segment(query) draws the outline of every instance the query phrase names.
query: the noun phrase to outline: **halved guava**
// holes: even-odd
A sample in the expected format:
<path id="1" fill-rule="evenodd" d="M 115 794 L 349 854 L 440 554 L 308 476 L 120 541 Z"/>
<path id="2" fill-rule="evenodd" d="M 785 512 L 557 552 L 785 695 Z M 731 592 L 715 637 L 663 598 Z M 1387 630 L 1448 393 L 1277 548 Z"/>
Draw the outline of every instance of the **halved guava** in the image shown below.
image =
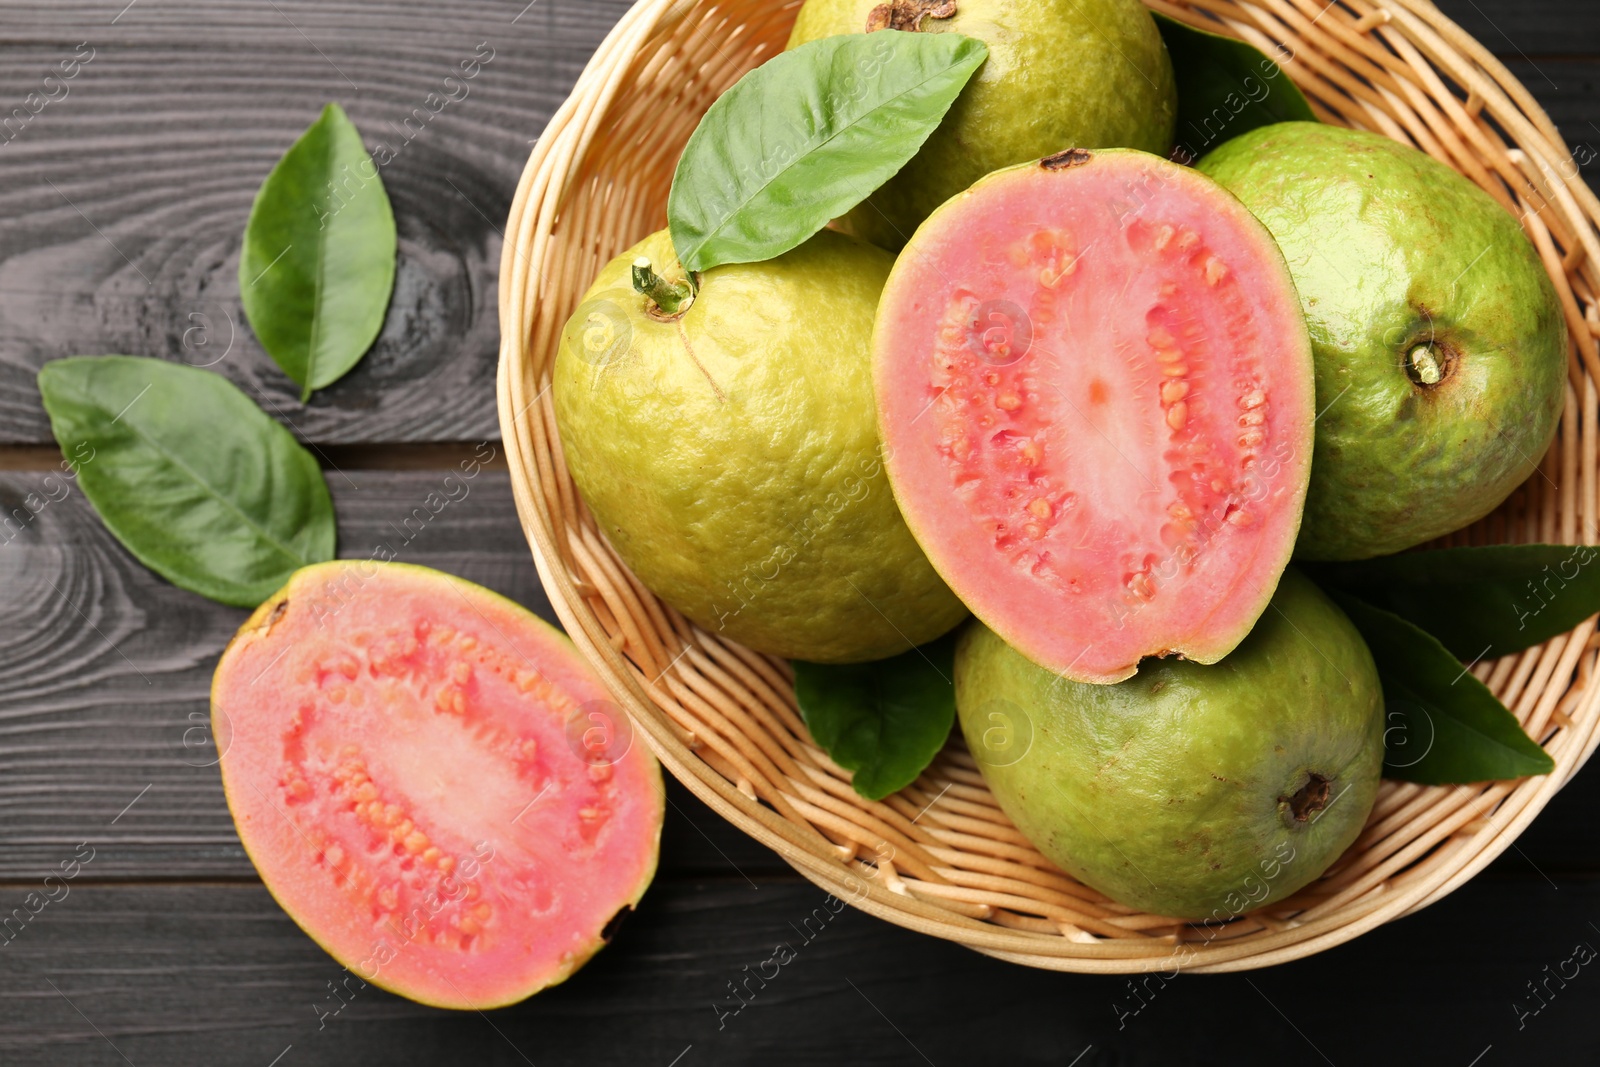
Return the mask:
<path id="1" fill-rule="evenodd" d="M 301 569 L 253 614 L 221 657 L 212 688 L 213 720 L 227 797 L 240 837 L 269 891 L 300 926 L 359 978 L 421 1003 L 450 1008 L 486 1008 L 516 1002 L 571 975 L 607 941 L 616 918 L 637 903 L 655 873 L 664 799 L 658 764 L 567 639 L 525 609 L 479 586 L 426 568 L 369 561 L 340 561 Z"/>
<path id="2" fill-rule="evenodd" d="M 1311 455 L 1314 393 L 1309 339 L 1287 268 L 1269 234 L 1235 198 L 1204 176 L 1140 151 L 1074 151 L 996 172 L 948 202 L 921 226 L 896 263 L 881 300 L 874 336 L 874 381 L 891 485 L 907 523 L 939 573 L 980 619 L 1031 660 L 1076 681 L 1111 682 L 1130 677 L 1142 656 L 1175 654 L 1212 664 L 1237 646 L 1266 607 L 1291 554 L 1301 517 Z"/>

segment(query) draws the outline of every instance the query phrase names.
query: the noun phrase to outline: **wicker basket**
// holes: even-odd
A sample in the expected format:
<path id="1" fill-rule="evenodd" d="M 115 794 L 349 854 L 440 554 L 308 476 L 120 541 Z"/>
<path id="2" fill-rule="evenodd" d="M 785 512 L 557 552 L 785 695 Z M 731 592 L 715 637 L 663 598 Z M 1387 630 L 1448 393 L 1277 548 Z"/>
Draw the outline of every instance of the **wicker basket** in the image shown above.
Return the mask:
<path id="1" fill-rule="evenodd" d="M 601 264 L 664 223 L 669 182 L 681 148 L 710 102 L 742 74 L 783 47 L 799 0 L 640 0 L 602 44 L 533 151 L 510 211 L 500 281 L 499 411 L 519 513 L 550 600 L 569 631 L 663 763 L 701 799 L 834 895 L 895 923 L 1027 965 L 1068 971 L 1239 970 L 1307 956 L 1442 898 L 1506 849 L 1600 742 L 1594 619 L 1543 646 L 1473 668 L 1556 760 L 1551 776 L 1468 787 L 1428 787 L 1385 781 L 1363 836 L 1325 876 L 1289 899 L 1225 925 L 1195 926 L 1121 906 L 1060 872 L 1037 853 L 1000 812 L 958 736 L 915 784 L 880 803 L 865 801 L 807 735 L 793 701 L 788 666 L 700 631 L 650 594 L 616 558 L 580 500 L 565 467 L 550 405 L 550 366 L 560 329 Z M 1521 218 L 1557 286 L 1574 340 L 1566 407 L 1558 440 L 1536 474 L 1495 514 L 1450 539 L 1455 542 L 1596 541 L 1600 285 L 1599 206 L 1551 122 L 1525 89 L 1484 49 L 1423 0 L 1184 0 L 1149 0 L 1165 14 L 1245 39 L 1278 57 L 1324 121 L 1374 130 L 1421 148 L 1463 172 Z"/>

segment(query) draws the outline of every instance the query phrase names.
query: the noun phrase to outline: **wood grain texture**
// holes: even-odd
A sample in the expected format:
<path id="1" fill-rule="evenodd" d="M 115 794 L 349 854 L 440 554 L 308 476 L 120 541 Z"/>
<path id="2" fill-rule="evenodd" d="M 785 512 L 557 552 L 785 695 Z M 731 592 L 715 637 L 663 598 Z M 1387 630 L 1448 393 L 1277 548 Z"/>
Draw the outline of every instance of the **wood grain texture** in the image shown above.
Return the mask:
<path id="1" fill-rule="evenodd" d="M 1583 0 L 1435 0 L 1437 7 L 1492 52 L 1506 58 L 1587 55 L 1600 54 L 1600 6 Z M 1538 87 L 1530 83 L 1529 87 L 1538 96 L 1542 96 Z"/>
<path id="2" fill-rule="evenodd" d="M 1506 65 L 1525 85 L 1549 114 L 1568 143 L 1591 188 L 1600 188 L 1600 57 L 1576 59 L 1526 59 L 1518 57 L 1506 59 Z M 1600 50 L 1600 33 L 1597 33 L 1590 46 Z"/>
<path id="3" fill-rule="evenodd" d="M 37 879 L 50 871 L 83 840 L 99 850 L 92 869 L 97 879 L 254 878 L 224 803 L 209 728 L 209 683 L 217 658 L 247 614 L 173 587 L 146 570 L 109 536 L 74 485 L 48 473 L 0 474 L 0 511 L 11 523 L 0 527 L 0 783 L 0 879 Z M 403 560 L 440 568 L 501 592 L 553 621 L 514 514 L 505 472 L 487 469 L 470 478 L 446 472 L 329 471 L 344 557 L 370 557 L 381 543 Z M 679 871 L 727 874 L 788 871 L 781 859 L 728 826 L 674 782 L 666 854 Z"/>
<path id="4" fill-rule="evenodd" d="M 253 871 L 238 842 L 223 800 L 208 725 L 209 680 L 220 652 L 247 614 L 176 589 L 143 568 L 110 537 L 72 483 L 46 472 L 0 474 L 0 752 L 0 882 L 42 878 L 85 839 L 97 848 L 96 879 L 253 879 Z M 381 543 L 403 560 L 437 567 L 496 589 L 554 621 L 521 536 L 504 471 L 489 468 L 470 478 L 443 471 L 332 470 L 327 475 L 338 513 L 342 557 L 370 557 Z M 757 878 L 790 873 L 780 858 L 726 823 L 673 781 L 663 846 L 663 871 Z M 1600 803 L 1600 775 L 1589 774 L 1569 785 L 1500 864 L 1544 878 L 1594 870 L 1600 851 L 1600 826 L 1588 814 Z M 490 458 L 490 446 L 468 455 Z"/>
<path id="5" fill-rule="evenodd" d="M 344 992 L 330 991 L 347 973 L 304 935 L 259 886 L 110 887 L 71 883 L 0 948 L 0 1061 L 33 1065 L 189 1064 L 298 1067 L 377 1063 L 656 1065 L 989 1065 L 1168 1067 L 1175 1064 L 1440 1064 L 1593 1063 L 1590 1015 L 1600 1004 L 1600 976 L 1571 962 L 1576 945 L 1599 946 L 1600 884 L 1566 883 L 1558 893 L 1528 879 L 1478 879 L 1426 912 L 1313 959 L 1242 975 L 1135 979 L 1056 974 L 1010 966 L 835 906 L 815 887 L 798 883 L 670 882 L 656 885 L 610 946 L 567 983 L 516 1006 L 484 1014 L 425 1009 L 351 979 Z M 1508 911 L 1524 915 L 1522 934 L 1488 955 L 1464 932 Z M 1540 1010 L 1527 987 L 1558 971 Z M 20 907 L 23 894 L 7 888 L 0 906 Z"/>
<path id="6" fill-rule="evenodd" d="M 1049 974 L 1002 964 L 847 910 L 817 926 L 823 894 L 672 784 L 659 881 L 614 944 L 568 984 L 488 1017 L 426 1010 L 369 987 L 318 1030 L 339 970 L 268 897 L 238 845 L 203 736 L 210 670 L 243 613 L 208 603 L 150 576 L 108 537 L 75 489 L 63 496 L 27 450 L 30 472 L 1 474 L 0 636 L 0 1064 L 448 1064 L 997 1063 L 1068 1065 L 1591 1062 L 1600 977 L 1552 978 L 1580 941 L 1600 949 L 1599 771 L 1580 774 L 1492 869 L 1427 911 L 1315 958 L 1253 975 L 1182 978 L 1132 994 L 1125 980 Z M 0 461 L 5 446 L 49 443 L 32 376 L 49 357 L 119 351 L 212 363 L 325 452 L 346 557 L 404 539 L 402 558 L 453 571 L 548 613 L 500 471 L 474 478 L 469 495 L 426 521 L 414 515 L 448 472 L 352 470 L 390 443 L 494 439 L 495 283 L 502 221 L 530 143 L 627 0 L 482 0 L 460 5 L 379 0 L 145 0 L 0 6 Z M 252 195 L 272 163 L 328 99 L 341 101 L 372 143 L 385 138 L 484 40 L 496 50 L 465 98 L 433 116 L 382 171 L 400 223 L 401 261 L 394 308 L 380 344 L 351 376 L 301 407 L 292 388 L 254 343 L 237 307 L 236 251 Z M 1440 7 L 1510 63 L 1572 141 L 1600 153 L 1600 6 L 1571 0 L 1441 0 Z M 3 119 L 85 40 L 95 58 L 12 137 Z M 19 925 L 14 915 L 84 840 L 96 851 L 68 894 Z M 783 943 L 797 955 L 737 1016 L 730 990 Z"/>
<path id="7" fill-rule="evenodd" d="M 538 0 L 499 0 L 452 6 L 401 3 L 326 4 L 313 1 L 145 3 L 117 15 L 118 3 L 0 4 L 6 62 L 0 65 L 0 120 L 23 111 L 0 129 L 0 444 L 49 440 L 33 377 L 41 362 L 73 354 L 128 353 L 215 366 L 309 439 L 326 442 L 476 440 L 498 435 L 493 386 L 497 350 L 496 275 L 508 202 L 532 142 L 624 5 L 620 0 Z M 382 336 L 355 372 L 301 406 L 294 388 L 258 346 L 240 311 L 237 274 L 241 234 L 256 190 L 274 163 L 329 100 L 342 103 L 377 156 L 380 141 L 394 153 L 381 171 L 400 229 L 395 293 Z M 79 55 L 75 77 L 44 80 L 58 64 Z M 481 61 L 475 78 L 463 79 L 463 61 Z"/>

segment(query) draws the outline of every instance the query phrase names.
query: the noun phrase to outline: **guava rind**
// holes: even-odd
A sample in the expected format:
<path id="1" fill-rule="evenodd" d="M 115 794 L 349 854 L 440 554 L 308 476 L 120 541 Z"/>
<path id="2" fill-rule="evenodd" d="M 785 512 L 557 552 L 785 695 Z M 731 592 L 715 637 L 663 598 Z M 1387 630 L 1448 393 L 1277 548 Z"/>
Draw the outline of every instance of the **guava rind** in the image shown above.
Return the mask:
<path id="1" fill-rule="evenodd" d="M 1164 156 L 1171 147 L 1177 107 L 1173 67 L 1153 18 L 1137 0 L 957 0 L 954 17 L 923 19 L 920 32 L 955 32 L 984 41 L 989 55 L 917 155 L 893 178 L 842 220 L 846 230 L 896 251 L 940 204 L 992 171 L 1071 148 L 1133 147 Z M 876 0 L 806 0 L 788 42 L 789 49 L 823 37 L 863 32 Z"/>
<path id="2" fill-rule="evenodd" d="M 1383 757 L 1383 699 L 1376 667 L 1358 632 L 1335 604 L 1292 569 L 1284 574 L 1271 607 L 1248 638 L 1218 664 L 1207 666 L 1176 659 L 1146 660 L 1135 677 L 1111 686 L 1070 682 L 1030 662 L 976 621 L 960 636 L 955 663 L 956 708 L 964 734 L 1001 808 L 1044 855 L 1080 881 L 1129 906 L 1184 920 L 1220 919 L 1282 899 L 1320 876 L 1359 835 L 1377 796 Z M 1295 821 L 1289 801 L 1313 772 L 1329 780 L 1328 803 L 1304 822 Z"/>
<path id="3" fill-rule="evenodd" d="M 667 278 L 683 277 L 665 230 L 646 239 L 605 266 L 564 331 L 553 374 L 554 409 L 568 467 L 581 494 L 619 555 L 646 586 L 706 630 L 770 654 L 816 662 L 858 662 L 888 657 L 939 636 L 965 617 L 966 610 L 940 579 L 905 526 L 884 475 L 871 380 L 870 340 L 876 302 L 893 260 L 888 254 L 852 237 L 827 230 L 772 261 L 716 267 L 703 273 L 693 305 L 676 321 L 654 319 L 628 281 L 631 262 L 642 254 Z"/>
<path id="4" fill-rule="evenodd" d="M 1245 133 L 1203 157 L 1196 166 L 1229 188 L 1268 227 L 1283 250 L 1304 304 L 1315 356 L 1318 417 L 1310 490 L 1296 556 L 1312 560 L 1360 559 L 1399 551 L 1470 524 L 1494 509 L 1535 470 L 1555 436 L 1564 400 L 1568 335 L 1559 299 L 1538 255 L 1513 216 L 1466 178 L 1420 151 L 1375 134 L 1312 123 L 1281 123 Z M 1451 373 L 1435 387 L 1414 383 L 1402 364 L 1413 345 L 1431 340 L 1455 353 Z"/>
<path id="5" fill-rule="evenodd" d="M 386 623 L 399 621 L 402 598 L 413 609 L 420 594 L 445 606 L 464 606 L 469 625 L 483 624 L 485 642 L 506 642 L 519 662 L 566 692 L 605 698 L 605 688 L 566 636 L 516 603 L 474 583 L 429 568 L 393 562 L 338 560 L 302 568 L 253 612 L 223 652 L 211 687 L 211 723 L 225 795 L 243 846 L 274 900 L 307 935 L 364 982 L 431 1007 L 482 1010 L 511 1005 L 569 978 L 608 943 L 610 921 L 591 930 L 577 929 L 557 959 L 539 960 L 532 944 L 521 945 L 519 956 L 536 964 L 518 981 L 501 982 L 493 995 L 466 995 L 446 977 L 435 984 L 418 977 L 411 968 L 372 967 L 375 957 L 348 951 L 349 937 L 308 905 L 307 893 L 326 892 L 328 887 L 315 882 L 307 889 L 306 872 L 282 857 L 271 834 L 257 826 L 257 817 L 270 828 L 287 818 L 279 802 L 264 795 L 244 748 L 258 732 L 259 706 L 292 698 L 307 679 L 296 676 L 318 657 L 315 636 L 347 626 L 377 599 L 390 597 L 374 616 Z M 635 909 L 656 875 L 665 799 L 659 764 L 645 744 L 631 742 L 611 766 L 613 774 L 634 775 L 644 805 L 637 811 L 646 822 L 636 877 L 630 882 L 584 885 L 584 892 L 598 898 L 610 919 Z M 291 617 L 290 607 L 310 612 L 315 634 L 284 635 L 305 621 Z M 329 713 L 325 703 L 300 701 L 294 719 Z M 485 828 L 503 829 L 503 812 L 486 813 Z M 296 851 L 313 846 L 298 828 L 289 846 Z M 538 689 L 519 697 L 522 704 L 538 704 Z M 472 969 L 480 977 L 488 965 L 478 959 Z M 626 873 L 614 864 L 605 870 L 610 877 Z M 372 917 L 346 915 L 352 926 Z M 395 954 L 405 954 L 413 945 L 403 943 Z M 265 726 L 268 733 L 281 724 L 274 720 Z M 437 951 L 421 941 L 419 952 Z M 348 611 L 359 597 L 362 607 Z"/>

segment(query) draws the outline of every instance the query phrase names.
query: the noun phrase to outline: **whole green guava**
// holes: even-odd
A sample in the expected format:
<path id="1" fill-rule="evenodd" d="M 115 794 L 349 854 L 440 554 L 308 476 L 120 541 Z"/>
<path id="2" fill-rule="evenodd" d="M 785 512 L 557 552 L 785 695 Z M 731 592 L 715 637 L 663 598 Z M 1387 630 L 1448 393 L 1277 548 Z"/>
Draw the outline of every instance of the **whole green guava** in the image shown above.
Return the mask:
<path id="1" fill-rule="evenodd" d="M 818 662 L 855 662 L 884 658 L 938 637 L 966 616 L 966 610 L 935 572 L 900 517 L 883 468 L 871 379 L 870 340 L 876 304 L 893 260 L 887 253 L 849 236 L 827 230 L 773 261 L 715 267 L 702 274 L 692 303 L 670 316 L 631 286 L 632 267 L 641 256 L 665 279 L 684 278 L 668 234 L 662 230 L 606 265 L 564 329 L 552 379 L 555 416 L 569 471 L 605 535 L 642 583 L 704 629 L 769 654 Z"/>
<path id="2" fill-rule="evenodd" d="M 918 154 L 894 177 L 844 218 L 844 228 L 885 248 L 898 250 L 926 217 L 940 205 L 993 170 L 1055 154 L 1067 148 L 1133 147 L 1165 156 L 1171 146 L 1177 106 L 1173 66 L 1151 14 L 1136 0 L 894 0 L 805 0 L 789 40 L 788 48 L 830 36 L 886 29 L 914 32 L 953 32 L 979 39 L 988 47 L 988 57 Z"/>
<path id="3" fill-rule="evenodd" d="M 1135 677 L 1109 686 L 1071 682 L 1032 663 L 976 621 L 959 638 L 955 663 L 956 706 L 965 738 L 1000 806 L 1039 851 L 1077 879 L 1120 902 L 1160 915 L 1192 920 L 1224 918 L 1277 901 L 1317 878 L 1358 836 L 1376 798 L 1383 758 L 1383 699 L 1376 667 L 1362 638 L 1342 611 L 1308 580 L 1291 569 L 1284 575 L 1268 610 L 1242 644 L 1217 664 L 1202 665 L 1175 658 L 1145 660 Z"/>
<path id="4" fill-rule="evenodd" d="M 1513 216 L 1464 176 L 1415 149 L 1377 134 L 1297 121 L 1258 128 L 1222 145 L 1196 165 L 1234 193 L 1270 230 L 1284 253 L 1302 300 L 1313 344 L 1318 411 L 1310 487 L 1296 555 L 1311 560 L 1357 559 L 1392 553 L 1463 527 L 1489 513 L 1535 470 L 1556 433 L 1564 399 L 1568 338 L 1559 298 L 1533 247 Z"/>

